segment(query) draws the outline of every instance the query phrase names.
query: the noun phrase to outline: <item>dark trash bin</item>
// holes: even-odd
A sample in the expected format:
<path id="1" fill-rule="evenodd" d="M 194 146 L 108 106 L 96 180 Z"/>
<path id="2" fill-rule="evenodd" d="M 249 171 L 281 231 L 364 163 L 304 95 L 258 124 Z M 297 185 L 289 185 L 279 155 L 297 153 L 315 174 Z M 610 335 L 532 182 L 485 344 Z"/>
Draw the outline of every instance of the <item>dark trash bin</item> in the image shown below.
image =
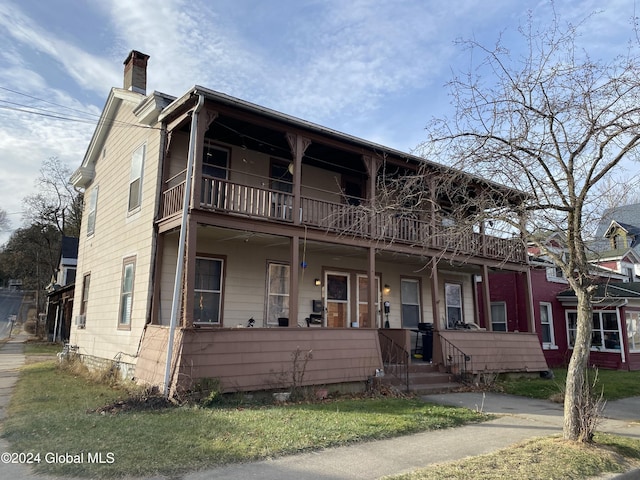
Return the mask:
<path id="1" fill-rule="evenodd" d="M 279 317 L 278 320 L 278 325 L 281 327 L 288 327 L 289 323 L 289 319 L 286 317 Z"/>
<path id="2" fill-rule="evenodd" d="M 423 361 L 428 362 L 432 362 L 433 348 L 433 325 L 430 323 L 425 323 L 423 324 L 419 324 L 419 329 L 422 336 L 422 357 Z"/>

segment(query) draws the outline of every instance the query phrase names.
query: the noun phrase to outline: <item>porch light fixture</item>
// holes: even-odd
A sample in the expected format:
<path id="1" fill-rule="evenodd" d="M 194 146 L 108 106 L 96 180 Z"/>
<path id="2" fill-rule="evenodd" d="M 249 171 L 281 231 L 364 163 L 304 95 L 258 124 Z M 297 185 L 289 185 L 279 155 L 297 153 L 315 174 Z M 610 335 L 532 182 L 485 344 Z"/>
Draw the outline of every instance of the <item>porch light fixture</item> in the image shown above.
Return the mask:
<path id="1" fill-rule="evenodd" d="M 313 280 L 315 281 L 314 282 L 315 286 L 320 286 L 321 284 L 321 280 L 317 278 Z"/>
<path id="2" fill-rule="evenodd" d="M 388 284 L 384 284 L 384 288 L 383 290 L 384 294 L 389 294 L 390 292 L 390 286 Z"/>

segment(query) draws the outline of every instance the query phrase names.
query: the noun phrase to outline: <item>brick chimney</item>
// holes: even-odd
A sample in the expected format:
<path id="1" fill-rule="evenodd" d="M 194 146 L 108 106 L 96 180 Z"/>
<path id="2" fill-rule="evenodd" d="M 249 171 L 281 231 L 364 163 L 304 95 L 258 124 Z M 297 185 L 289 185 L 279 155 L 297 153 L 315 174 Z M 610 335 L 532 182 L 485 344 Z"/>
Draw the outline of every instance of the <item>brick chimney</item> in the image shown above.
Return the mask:
<path id="1" fill-rule="evenodd" d="M 146 95 L 146 75 L 147 63 L 149 56 L 133 49 L 124 62 L 124 86 L 123 88 L 128 90 Z"/>

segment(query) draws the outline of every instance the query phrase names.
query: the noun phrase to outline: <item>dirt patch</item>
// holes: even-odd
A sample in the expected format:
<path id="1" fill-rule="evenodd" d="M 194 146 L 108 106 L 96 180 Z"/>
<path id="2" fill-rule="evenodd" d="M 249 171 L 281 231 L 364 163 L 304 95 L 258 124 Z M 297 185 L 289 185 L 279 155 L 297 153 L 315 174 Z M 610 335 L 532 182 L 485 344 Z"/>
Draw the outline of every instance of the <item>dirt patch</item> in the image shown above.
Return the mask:
<path id="1" fill-rule="evenodd" d="M 53 355 L 49 354 L 42 354 L 40 355 L 27 355 L 25 358 L 25 364 L 29 365 L 30 364 L 38 363 L 57 360 L 57 357 Z"/>
<path id="2" fill-rule="evenodd" d="M 159 396 L 145 396 L 138 398 L 129 398 L 124 400 L 120 400 L 108 405 L 102 406 L 88 411 L 87 413 L 98 413 L 104 415 L 113 415 L 121 413 L 139 411 L 161 410 L 163 409 L 175 407 L 175 404 L 166 398 Z"/>

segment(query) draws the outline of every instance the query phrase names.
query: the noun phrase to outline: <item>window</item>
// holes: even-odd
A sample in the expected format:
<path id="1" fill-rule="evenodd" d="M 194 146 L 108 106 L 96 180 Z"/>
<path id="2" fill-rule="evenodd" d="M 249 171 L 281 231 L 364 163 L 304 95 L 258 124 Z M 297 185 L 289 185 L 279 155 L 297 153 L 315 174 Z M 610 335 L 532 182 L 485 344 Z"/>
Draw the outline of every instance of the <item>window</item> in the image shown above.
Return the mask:
<path id="1" fill-rule="evenodd" d="M 640 351 L 640 312 L 626 312 L 626 321 L 628 344 L 630 351 Z"/>
<path id="2" fill-rule="evenodd" d="M 229 150 L 225 148 L 206 142 L 203 151 L 202 174 L 204 176 L 223 179 L 228 179 L 227 175 L 229 154 Z"/>
<path id="3" fill-rule="evenodd" d="M 446 314 L 447 324 L 447 328 L 451 329 L 456 328 L 457 325 L 463 323 L 462 296 L 462 286 L 459 284 L 455 284 L 445 283 Z"/>
<path id="4" fill-rule="evenodd" d="M 541 326 L 542 340 L 543 346 L 548 346 L 555 345 L 554 330 L 553 326 L 552 305 L 546 302 L 540 302 L 540 312 Z"/>
<path id="5" fill-rule="evenodd" d="M 278 325 L 278 318 L 289 318 L 289 289 L 290 269 L 289 265 L 280 263 L 268 263 L 267 299 L 267 325 Z"/>
<path id="6" fill-rule="evenodd" d="M 141 203 L 143 170 L 145 153 L 145 145 L 142 145 L 134 152 L 132 156 L 129 186 L 129 194 L 128 211 L 131 211 L 139 207 Z"/>
<path id="7" fill-rule="evenodd" d="M 97 206 L 98 190 L 98 186 L 95 186 L 91 192 L 89 196 L 88 208 L 87 215 L 87 236 L 93 235 L 95 231 L 95 226 Z"/>
<path id="8" fill-rule="evenodd" d="M 86 273 L 83 278 L 82 295 L 81 300 L 80 311 L 80 315 L 86 315 L 87 308 L 89 296 L 90 279 L 91 275 Z"/>
<path id="9" fill-rule="evenodd" d="M 124 259 L 123 266 L 121 288 L 121 293 L 120 308 L 118 328 L 131 329 L 132 302 L 135 270 L 135 257 Z"/>
<path id="10" fill-rule="evenodd" d="M 203 150 L 202 171 L 201 202 L 206 205 L 216 208 L 228 208 L 225 192 L 225 186 L 221 184 L 221 180 L 226 180 L 228 177 L 228 172 L 229 150 L 215 145 L 209 142 L 205 142 Z"/>
<path id="11" fill-rule="evenodd" d="M 194 307 L 194 314 L 193 319 L 194 323 L 221 324 L 221 311 L 223 276 L 224 261 L 221 259 L 197 257 L 195 270 Z"/>
<path id="12" fill-rule="evenodd" d="M 293 178 L 292 174 L 289 170 L 288 164 L 272 159 L 270 169 L 270 187 L 273 191 L 271 194 L 271 215 L 278 218 L 291 220 L 291 212 L 293 204 L 293 197 L 291 194 L 293 190 Z"/>
<path id="13" fill-rule="evenodd" d="M 402 305 L 401 316 L 403 328 L 410 328 L 417 329 L 421 320 L 420 295 L 420 284 L 418 280 L 412 279 L 401 279 L 401 301 Z"/>
<path id="14" fill-rule="evenodd" d="M 594 311 L 592 315 L 592 336 L 591 345 L 592 349 L 601 350 L 620 350 L 620 333 L 618 325 L 617 311 Z M 577 312 L 567 312 L 567 326 L 569 347 L 574 348 L 577 329 Z"/>
<path id="15" fill-rule="evenodd" d="M 492 330 L 499 332 L 507 332 L 506 302 L 497 302 L 495 303 L 491 303 L 491 314 Z"/>

